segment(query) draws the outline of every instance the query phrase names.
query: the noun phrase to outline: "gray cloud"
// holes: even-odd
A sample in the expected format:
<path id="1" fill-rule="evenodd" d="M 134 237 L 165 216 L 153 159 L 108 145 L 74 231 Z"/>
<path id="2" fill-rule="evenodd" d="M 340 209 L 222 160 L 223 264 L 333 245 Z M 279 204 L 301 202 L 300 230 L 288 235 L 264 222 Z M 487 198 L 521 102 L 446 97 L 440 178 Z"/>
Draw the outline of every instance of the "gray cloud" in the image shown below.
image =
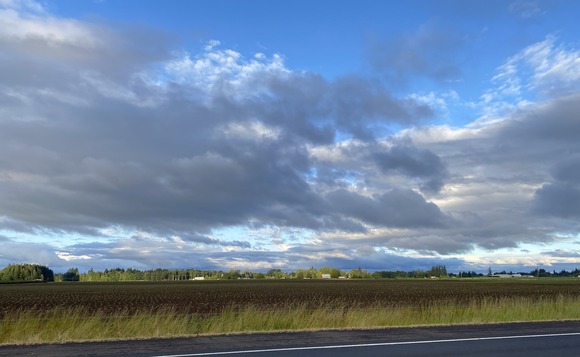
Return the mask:
<path id="1" fill-rule="evenodd" d="M 555 165 L 552 170 L 553 181 L 544 185 L 536 191 L 532 208 L 534 213 L 542 215 L 546 214 L 559 217 L 568 218 L 575 218 L 580 217 L 580 156 L 576 155 L 563 159 Z"/>
<path id="2" fill-rule="evenodd" d="M 437 193 L 430 193 L 440 208 L 455 219 L 455 224 L 446 229 L 438 252 L 467 251 L 475 245 L 490 250 L 501 248 L 514 248 L 523 243 L 546 243 L 555 242 L 555 233 L 569 232 L 573 234 L 580 228 L 576 219 L 580 213 L 580 194 L 577 168 L 579 147 L 576 133 L 580 132 L 578 113 L 580 109 L 577 95 L 557 98 L 525 108 L 513 113 L 503 120 L 472 129 L 466 128 L 461 131 L 455 131 L 442 128 L 424 128 L 410 134 L 416 149 L 427 149 L 434 153 L 444 162 L 447 173 L 444 187 Z M 403 237 L 397 244 L 401 246 L 411 240 Z M 429 232 L 434 236 L 440 236 L 442 232 Z M 428 236 L 423 233 L 416 236 Z"/>
<path id="3" fill-rule="evenodd" d="M 252 247 L 249 241 L 241 241 L 237 240 L 231 241 L 224 241 L 219 239 L 201 235 L 185 235 L 181 237 L 175 239 L 182 239 L 187 242 L 198 243 L 228 247 L 236 247 L 248 249 Z"/>
<path id="4" fill-rule="evenodd" d="M 202 52 L 195 60 L 208 62 L 207 73 L 198 73 L 189 67 L 177 67 L 161 85 L 153 83 L 156 78 L 153 70 L 171 61 L 169 50 L 171 39 L 147 29 L 115 27 L 55 19 L 78 30 L 78 35 L 63 32 L 62 39 L 46 37 L 40 32 L 22 37 L 0 36 L 5 45 L 0 70 L 10 75 L 0 86 L 0 100 L 5 104 L 0 119 L 0 189 L 0 214 L 24 225 L 58 231 L 88 232 L 117 225 L 152 231 L 207 232 L 215 228 L 253 223 L 319 229 L 323 227 L 356 227 L 352 220 L 324 212 L 328 207 L 319 193 L 306 180 L 313 167 L 306 145 L 334 142 L 336 131 L 372 140 L 374 128 L 394 122 L 413 123 L 432 114 L 429 107 L 411 100 L 394 98 L 382 85 L 353 76 L 330 82 L 315 74 L 292 72 L 276 61 L 250 62 L 241 58 L 232 68 L 221 68 L 209 58 L 231 56 L 231 52 L 216 50 L 211 56 Z M 212 71 L 232 72 L 213 80 Z M 41 58 L 36 55 L 39 51 L 48 53 Z"/>
<path id="5" fill-rule="evenodd" d="M 577 114 L 580 109 L 577 95 L 557 99 L 548 105 L 543 106 L 533 111 L 523 111 L 516 121 L 508 122 L 501 130 L 499 138 L 511 139 L 511 144 L 526 150 L 525 162 L 536 167 L 547 167 L 552 177 L 546 175 L 544 180 L 549 182 L 543 184 L 535 193 L 531 208 L 533 213 L 541 215 L 549 215 L 566 218 L 577 217 L 580 213 L 580 178 L 577 135 L 580 131 L 580 125 Z M 517 158 L 523 158 L 519 152 Z"/>
<path id="6" fill-rule="evenodd" d="M 4 266 L 13 263 L 27 262 L 55 267 L 63 266 L 66 262 L 60 258 L 56 253 L 55 248 L 48 244 L 44 243 L 19 242 L 12 239 L 4 239 L 2 242 L 2 252 L 0 252 L 0 266 Z"/>
<path id="7" fill-rule="evenodd" d="M 555 183 L 545 184 L 535 193 L 533 211 L 538 214 L 547 214 L 560 217 L 569 218 L 580 217 L 580 188 L 564 183 L 557 182 Z"/>
<path id="8" fill-rule="evenodd" d="M 245 103 L 231 103 L 225 98 L 219 98 L 218 104 L 232 106 L 230 111 L 257 116 L 266 123 L 284 128 L 287 135 L 297 136 L 315 143 L 325 144 L 333 142 L 337 131 L 365 140 L 374 138 L 379 133 L 384 132 L 384 127 L 393 123 L 411 124 L 433 117 L 433 111 L 431 107 L 412 99 L 397 99 L 381 83 L 354 75 L 339 78 L 330 82 L 317 75 L 309 73 L 304 74 L 294 73 L 290 77 L 280 78 L 264 73 L 270 79 L 258 78 L 250 86 L 265 86 L 269 95 L 261 95 Z"/>
<path id="9" fill-rule="evenodd" d="M 394 98 L 382 85 L 368 81 L 362 78 L 353 76 L 338 79 L 333 85 L 330 99 L 331 109 L 330 115 L 335 118 L 337 127 L 342 130 L 353 134 L 354 138 L 365 139 L 374 138 L 373 126 L 368 127 L 363 124 L 378 125 L 378 130 L 382 129 L 380 123 L 385 124 L 389 122 L 410 123 L 417 123 L 420 119 L 432 117 L 434 113 L 431 107 L 409 100 L 399 100 Z"/>
<path id="10" fill-rule="evenodd" d="M 444 184 L 444 181 L 448 174 L 444 164 L 438 155 L 429 150 L 425 149 L 420 150 L 410 145 L 396 145 L 384 151 L 379 151 L 374 154 L 374 159 L 381 170 L 385 173 L 399 173 L 411 178 L 417 178 L 423 181 L 421 188 L 426 191 L 435 192 L 439 191 Z"/>
<path id="11" fill-rule="evenodd" d="M 558 180 L 564 182 L 572 184 L 580 184 L 580 153 L 579 153 L 570 157 L 564 158 L 558 163 L 555 166 L 553 170 L 553 177 Z"/>
<path id="12" fill-rule="evenodd" d="M 67 254 L 75 265 L 88 269 L 88 268 L 103 269 L 117 266 L 126 268 L 130 267 L 143 269 L 160 268 L 189 268 L 212 269 L 225 269 L 212 262 L 212 258 L 216 251 L 215 247 L 219 248 L 223 247 L 249 249 L 251 243 L 243 241 L 228 241 L 206 236 L 165 237 L 145 235 L 146 236 L 133 236 L 108 242 L 101 242 L 79 243 L 64 247 L 60 250 Z M 224 252 L 217 255 L 225 255 L 229 254 Z"/>
<path id="13" fill-rule="evenodd" d="M 371 198 L 341 189 L 332 192 L 327 195 L 327 199 L 332 207 L 337 211 L 348 216 L 354 217 L 368 223 L 381 226 L 406 227 L 439 227 L 445 224 L 446 218 L 436 205 L 425 201 L 423 197 L 417 193 L 411 190 L 394 189 L 377 197 Z"/>
<path id="14" fill-rule="evenodd" d="M 504 122 L 500 129 L 498 140 L 505 140 L 507 144 L 516 143 L 524 148 L 531 149 L 531 140 L 538 140 L 541 144 L 540 149 L 547 153 L 551 153 L 555 150 L 559 150 L 569 147 L 577 142 L 577 133 L 580 132 L 580 123 L 577 119 L 577 112 L 580 107 L 578 100 L 579 96 L 577 94 L 564 97 L 556 98 L 544 105 L 535 106 L 529 110 L 523 110 L 513 116 L 515 120 Z"/>
<path id="15" fill-rule="evenodd" d="M 554 257 L 578 258 L 580 258 L 580 252 L 576 251 L 566 251 L 559 249 L 557 250 L 549 251 L 545 251 L 541 254 L 546 255 Z"/>

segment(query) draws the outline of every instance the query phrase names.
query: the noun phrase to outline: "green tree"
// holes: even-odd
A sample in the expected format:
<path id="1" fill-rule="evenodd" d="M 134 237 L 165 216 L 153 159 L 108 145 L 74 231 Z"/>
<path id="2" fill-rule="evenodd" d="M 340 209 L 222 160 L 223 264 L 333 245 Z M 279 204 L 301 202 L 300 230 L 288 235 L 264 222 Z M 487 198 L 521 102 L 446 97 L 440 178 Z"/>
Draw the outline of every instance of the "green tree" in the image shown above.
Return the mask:
<path id="1" fill-rule="evenodd" d="M 64 281 L 79 281 L 80 279 L 78 268 L 69 268 L 66 273 L 63 274 L 62 279 Z"/>
<path id="2" fill-rule="evenodd" d="M 427 273 L 431 276 L 438 277 L 447 277 L 448 275 L 447 270 L 445 265 L 434 265 L 436 266 L 432 266 L 431 270 Z"/>
<path id="3" fill-rule="evenodd" d="M 19 282 L 42 281 L 54 281 L 54 274 L 52 270 L 45 266 L 40 265 L 36 264 L 11 264 L 6 267 L 0 271 L 0 281 L 7 282 Z"/>

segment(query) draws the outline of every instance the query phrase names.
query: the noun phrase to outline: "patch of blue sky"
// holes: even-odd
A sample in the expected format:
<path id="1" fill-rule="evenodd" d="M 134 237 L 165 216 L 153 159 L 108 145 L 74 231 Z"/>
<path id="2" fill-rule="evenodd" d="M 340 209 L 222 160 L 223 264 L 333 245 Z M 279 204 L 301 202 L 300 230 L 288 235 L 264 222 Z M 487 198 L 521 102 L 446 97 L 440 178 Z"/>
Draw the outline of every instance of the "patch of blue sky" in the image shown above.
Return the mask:
<path id="1" fill-rule="evenodd" d="M 308 172 L 304 174 L 305 179 L 310 183 L 314 183 L 318 178 L 318 168 L 316 167 L 311 167 L 309 171 Z"/>

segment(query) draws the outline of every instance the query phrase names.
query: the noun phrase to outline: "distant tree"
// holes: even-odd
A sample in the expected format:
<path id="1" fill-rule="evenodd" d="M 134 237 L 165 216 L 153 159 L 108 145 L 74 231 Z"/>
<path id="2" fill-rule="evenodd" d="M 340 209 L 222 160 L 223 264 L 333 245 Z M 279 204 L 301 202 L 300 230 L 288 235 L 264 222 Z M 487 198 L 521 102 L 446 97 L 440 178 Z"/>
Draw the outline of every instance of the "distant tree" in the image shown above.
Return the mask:
<path id="1" fill-rule="evenodd" d="M 410 277 L 417 278 L 426 278 L 429 276 L 429 272 L 428 272 L 421 270 L 416 270 L 411 272 L 410 273 Z"/>
<path id="2" fill-rule="evenodd" d="M 229 280 L 233 279 L 237 279 L 241 276 L 239 270 L 230 270 L 229 272 L 223 273 L 223 279 L 227 279 Z"/>
<path id="3" fill-rule="evenodd" d="M 330 274 L 331 278 L 335 279 L 342 275 L 342 273 L 340 269 L 328 267 L 323 267 L 319 269 L 319 274 Z"/>
<path id="4" fill-rule="evenodd" d="M 269 277 L 275 279 L 284 279 L 289 277 L 289 274 L 288 274 L 284 272 L 280 269 L 271 269 L 265 274 Z"/>
<path id="5" fill-rule="evenodd" d="M 71 268 L 67 270 L 67 272 L 62 275 L 62 280 L 65 281 L 79 281 L 80 279 L 78 268 Z"/>
<path id="6" fill-rule="evenodd" d="M 367 271 L 366 269 L 364 270 L 361 269 L 361 267 L 356 268 L 358 269 L 352 269 L 347 275 L 352 279 L 368 279 L 373 278 L 372 274 Z"/>
<path id="7" fill-rule="evenodd" d="M 427 273 L 431 276 L 440 277 L 447 277 L 448 275 L 447 270 L 445 265 L 434 265 L 436 266 L 432 266 L 431 270 Z"/>
<path id="8" fill-rule="evenodd" d="M 541 269 L 536 269 L 530 272 L 530 275 L 532 275 L 536 277 L 548 277 L 552 276 L 552 274 L 544 269 L 543 268 Z"/>
<path id="9" fill-rule="evenodd" d="M 373 278 L 380 279 L 387 279 L 402 278 L 406 278 L 413 277 L 413 272 L 399 271 L 378 271 L 372 274 Z"/>

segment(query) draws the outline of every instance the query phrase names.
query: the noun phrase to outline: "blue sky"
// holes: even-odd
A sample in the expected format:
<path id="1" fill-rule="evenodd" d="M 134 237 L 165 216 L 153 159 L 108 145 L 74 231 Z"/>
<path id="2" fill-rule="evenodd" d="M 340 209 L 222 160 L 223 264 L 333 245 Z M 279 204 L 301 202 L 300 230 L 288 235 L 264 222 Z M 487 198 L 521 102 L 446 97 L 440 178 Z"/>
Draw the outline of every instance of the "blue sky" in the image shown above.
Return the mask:
<path id="1" fill-rule="evenodd" d="M 548 269 L 575 269 L 580 263 L 580 117 L 580 46 L 577 2 L 526 0 L 502 1 L 147 1 L 0 0 L 0 265 L 32 261 L 61 270 L 71 267 L 103 269 L 117 267 L 288 270 L 313 266 L 362 267 L 372 270 L 427 269 L 434 264 L 446 264 L 449 270 L 531 270 L 540 265 Z"/>

